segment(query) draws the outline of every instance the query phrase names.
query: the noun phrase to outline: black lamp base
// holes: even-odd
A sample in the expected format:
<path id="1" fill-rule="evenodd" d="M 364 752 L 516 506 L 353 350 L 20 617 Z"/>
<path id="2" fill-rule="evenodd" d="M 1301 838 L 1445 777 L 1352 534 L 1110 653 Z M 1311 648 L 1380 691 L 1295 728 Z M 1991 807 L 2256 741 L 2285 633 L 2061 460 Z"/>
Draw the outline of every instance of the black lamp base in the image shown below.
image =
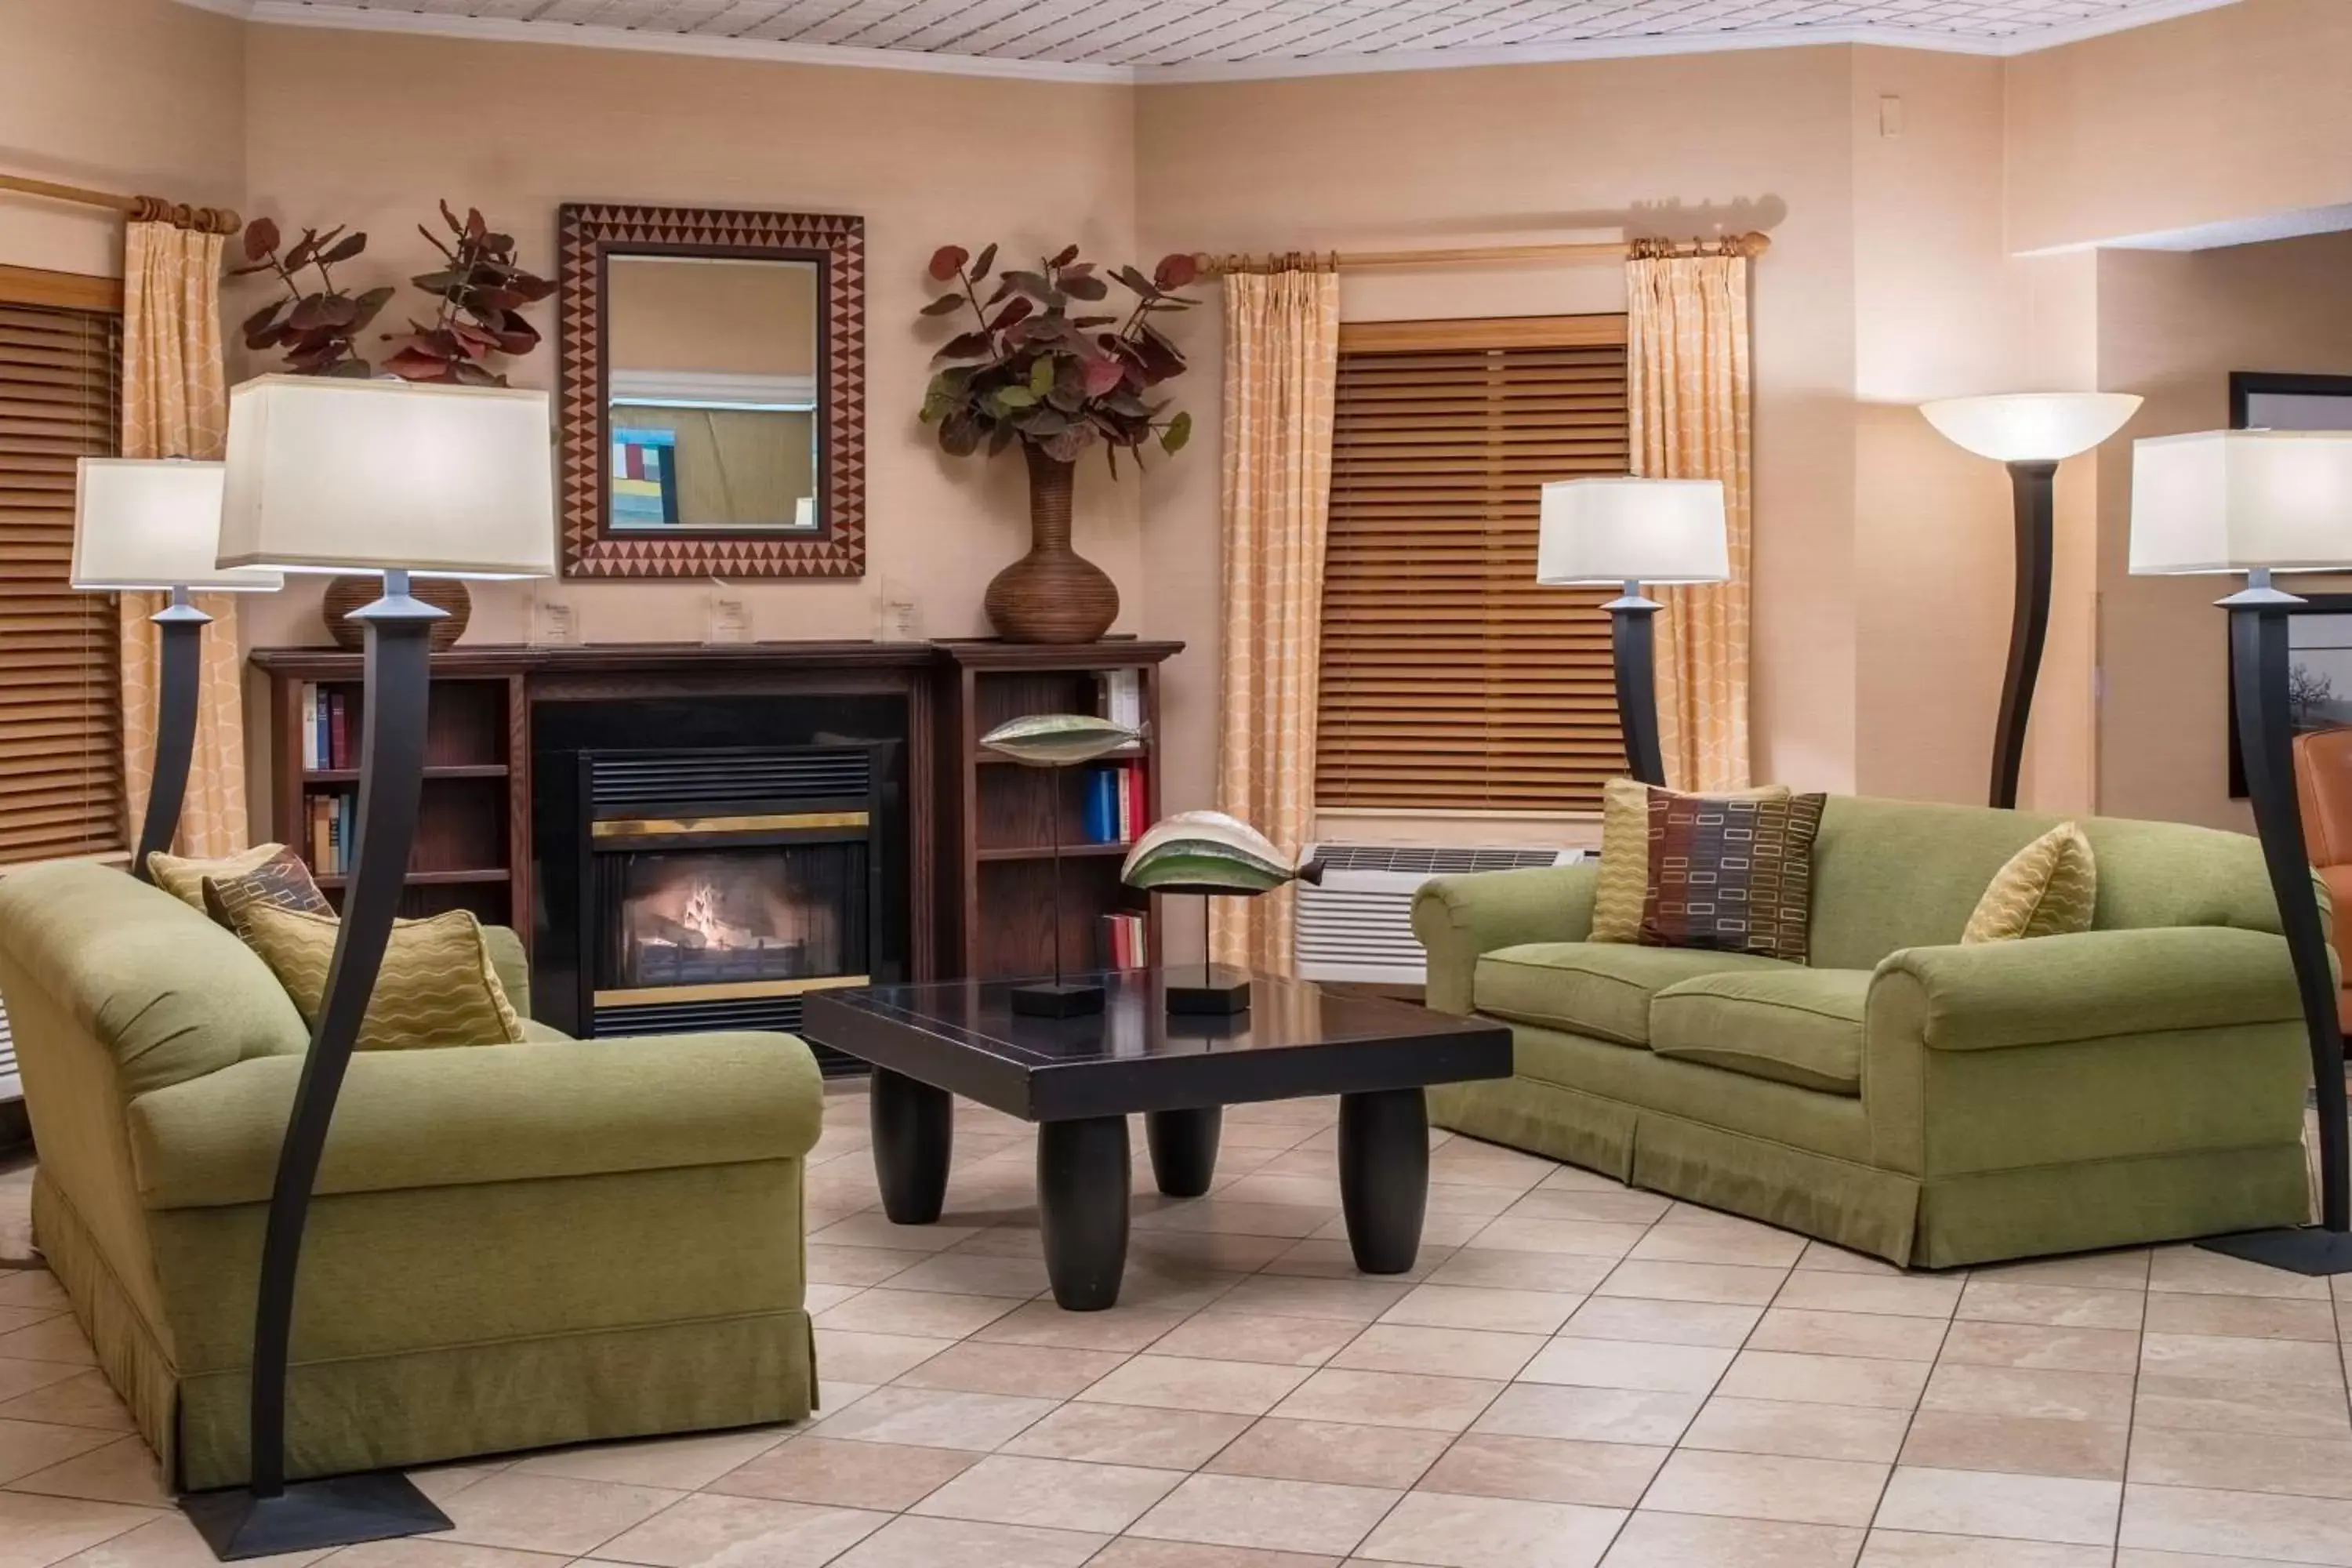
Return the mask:
<path id="1" fill-rule="evenodd" d="M 2202 1249 L 2309 1277 L 2352 1275 L 2352 1235 L 2318 1226 L 2299 1226 L 2239 1233 L 2202 1240 L 2197 1245 Z"/>
<path id="2" fill-rule="evenodd" d="M 1252 1003 L 1251 985 L 1245 973 L 1212 964 L 1170 971 L 1165 991 L 1167 1012 L 1187 1016 L 1234 1016 L 1248 1012 Z M 1192 983 L 1179 983 L 1178 975 L 1189 976 Z"/>
<path id="3" fill-rule="evenodd" d="M 225 1562 L 326 1549 L 448 1530 L 453 1522 L 404 1476 L 395 1471 L 377 1471 L 292 1482 L 273 1497 L 258 1497 L 244 1488 L 190 1494 L 181 1499 L 182 1509 L 219 1559 Z"/>
<path id="4" fill-rule="evenodd" d="M 1017 1015 L 1057 1018 L 1077 1016 L 1103 1012 L 1105 1005 L 1105 990 L 1099 984 L 1067 981 L 1046 982 L 1014 986 L 1009 993 L 1011 1010 Z"/>

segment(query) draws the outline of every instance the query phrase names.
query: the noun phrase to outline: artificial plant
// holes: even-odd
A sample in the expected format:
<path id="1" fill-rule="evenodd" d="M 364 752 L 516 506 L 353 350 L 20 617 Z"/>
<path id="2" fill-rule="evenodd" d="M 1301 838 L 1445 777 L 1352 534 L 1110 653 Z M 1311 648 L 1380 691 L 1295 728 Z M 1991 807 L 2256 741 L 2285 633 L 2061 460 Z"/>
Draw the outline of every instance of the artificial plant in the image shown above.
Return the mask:
<path id="1" fill-rule="evenodd" d="M 493 354 L 518 356 L 530 353 L 541 341 L 540 331 L 521 314 L 521 307 L 548 298 L 557 284 L 526 271 L 515 259 L 516 243 L 511 236 L 490 229 L 479 209 L 469 209 L 461 220 L 444 200 L 439 212 L 450 233 L 446 239 L 422 224 L 417 228 L 444 258 L 444 266 L 409 280 L 435 300 L 435 314 L 428 323 L 411 319 L 407 332 L 384 336 L 394 346 L 384 368 L 411 382 L 503 386 L 507 379 L 487 363 Z"/>
<path id="2" fill-rule="evenodd" d="M 233 269 L 233 276 L 274 272 L 286 293 L 247 319 L 241 329 L 246 346 L 252 351 L 284 350 L 286 368 L 295 374 L 365 378 L 373 368 L 357 349 L 357 337 L 395 292 L 387 285 L 352 295 L 335 283 L 331 268 L 362 255 L 368 240 L 364 232 L 346 233 L 344 225 L 322 232 L 309 227 L 289 247 L 277 223 L 265 216 L 248 222 L 241 237 L 246 264 Z"/>

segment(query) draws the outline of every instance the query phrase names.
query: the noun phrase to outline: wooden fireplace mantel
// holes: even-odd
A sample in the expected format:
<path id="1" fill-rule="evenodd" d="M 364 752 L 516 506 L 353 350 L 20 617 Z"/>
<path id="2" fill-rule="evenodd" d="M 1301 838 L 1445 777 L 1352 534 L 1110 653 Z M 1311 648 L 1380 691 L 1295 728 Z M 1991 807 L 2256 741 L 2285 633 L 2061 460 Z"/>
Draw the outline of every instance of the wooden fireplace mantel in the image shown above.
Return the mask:
<path id="1" fill-rule="evenodd" d="M 1009 669 L 1065 668 L 1076 662 L 1117 666 L 1156 664 L 1181 650 L 1181 642 L 1115 637 L 1083 646 L 1014 644 L 982 638 L 904 642 L 794 640 L 722 645 L 683 643 L 594 644 L 575 646 L 477 645 L 435 652 L 431 660 L 435 676 L 479 679 L 516 675 L 636 675 L 892 669 L 940 669 L 966 666 Z M 354 680 L 361 675 L 362 655 L 326 647 L 276 647 L 253 649 L 249 659 L 265 673 L 298 679 Z"/>

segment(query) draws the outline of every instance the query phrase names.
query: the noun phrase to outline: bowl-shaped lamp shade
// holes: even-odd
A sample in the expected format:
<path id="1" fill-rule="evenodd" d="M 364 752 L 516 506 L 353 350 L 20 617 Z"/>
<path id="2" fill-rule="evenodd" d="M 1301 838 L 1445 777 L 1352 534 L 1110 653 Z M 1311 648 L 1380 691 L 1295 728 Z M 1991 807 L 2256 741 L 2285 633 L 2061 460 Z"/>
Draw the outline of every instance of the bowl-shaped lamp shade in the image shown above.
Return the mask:
<path id="1" fill-rule="evenodd" d="M 220 564 L 341 573 L 410 571 L 421 575 L 486 578 L 547 576 L 555 571 L 553 480 L 548 395 L 537 390 L 417 384 L 395 381 L 265 375 L 231 390 Z"/>
<path id="2" fill-rule="evenodd" d="M 2095 447 L 2122 428 L 2144 401 L 2136 394 L 2041 393 L 1999 395 L 1939 400 L 1920 405 L 1920 411 L 1942 435 L 1974 454 L 2005 462 L 2061 460 Z"/>
<path id="3" fill-rule="evenodd" d="M 197 590 L 210 592 L 271 592 L 282 587 L 283 578 L 275 572 L 216 567 L 225 467 L 218 461 L 81 458 L 77 464 L 76 512 L 70 581 L 73 589 L 90 592 Z"/>
<path id="4" fill-rule="evenodd" d="M 2135 443 L 2128 570 L 2136 575 L 2352 569 L 2352 433 L 2231 430 L 2140 439 Z"/>
<path id="5" fill-rule="evenodd" d="M 1717 584 L 1729 578 L 1724 491 L 1720 480 L 1622 478 L 1601 478 L 1548 482 L 1541 489 L 1537 582 L 1552 586 L 1634 582 L 1655 584 Z"/>

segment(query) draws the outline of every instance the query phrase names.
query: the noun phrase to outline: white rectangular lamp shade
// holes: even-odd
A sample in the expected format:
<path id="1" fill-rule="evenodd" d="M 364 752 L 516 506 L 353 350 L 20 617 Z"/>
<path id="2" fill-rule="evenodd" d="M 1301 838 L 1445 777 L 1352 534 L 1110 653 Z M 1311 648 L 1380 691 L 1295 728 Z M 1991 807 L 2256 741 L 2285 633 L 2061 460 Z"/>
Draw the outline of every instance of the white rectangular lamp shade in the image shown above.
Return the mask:
<path id="1" fill-rule="evenodd" d="M 2140 439 L 2135 443 L 2128 570 L 2136 575 L 2352 569 L 2352 433 L 2233 430 Z"/>
<path id="2" fill-rule="evenodd" d="M 1724 492 L 1720 480 L 1622 478 L 1601 478 L 1548 482 L 1541 490 L 1537 581 L 1547 585 L 1574 585 L 1633 582 L 1666 585 L 1724 582 L 1729 577 Z"/>
<path id="3" fill-rule="evenodd" d="M 548 395 L 536 390 L 415 384 L 396 381 L 265 375 L 232 389 L 219 560 L 223 565 L 261 565 L 293 571 L 357 573 L 406 570 L 424 575 L 504 578 L 551 575 L 555 569 L 553 475 Z"/>
<path id="4" fill-rule="evenodd" d="M 77 464 L 76 514 L 70 580 L 73 589 L 93 592 L 194 590 L 211 592 L 271 592 L 282 587 L 283 578 L 275 572 L 224 569 L 216 565 L 225 468 L 218 461 L 81 458 Z"/>

